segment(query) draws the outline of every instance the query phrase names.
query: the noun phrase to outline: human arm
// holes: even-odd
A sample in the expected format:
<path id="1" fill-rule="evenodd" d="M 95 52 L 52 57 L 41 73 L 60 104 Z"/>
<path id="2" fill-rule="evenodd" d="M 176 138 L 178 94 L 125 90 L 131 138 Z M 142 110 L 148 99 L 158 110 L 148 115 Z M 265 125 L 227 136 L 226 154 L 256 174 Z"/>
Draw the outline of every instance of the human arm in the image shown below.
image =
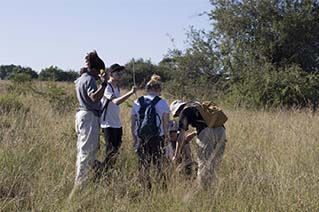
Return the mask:
<path id="1" fill-rule="evenodd" d="M 163 113 L 162 118 L 163 131 L 165 139 L 165 140 L 169 139 L 169 132 L 168 127 L 169 123 L 168 125 L 169 121 L 169 113 Z"/>
<path id="2" fill-rule="evenodd" d="M 196 131 L 193 132 L 189 134 L 185 137 L 185 141 L 188 142 L 192 140 L 196 135 Z"/>
<path id="3" fill-rule="evenodd" d="M 189 121 L 188 122 L 189 117 L 189 113 L 185 110 L 183 110 L 179 116 L 179 135 L 177 139 L 176 146 L 175 154 L 173 158 L 173 161 L 177 162 L 180 159 L 181 153 L 182 148 L 185 142 L 185 134 L 188 129 Z"/>
<path id="4" fill-rule="evenodd" d="M 96 89 L 96 81 L 92 82 L 92 80 L 89 82 L 88 95 L 90 99 L 94 102 L 97 102 L 101 100 L 104 94 L 105 89 L 107 85 L 107 77 L 101 77 L 102 82 L 100 86 Z"/>
<path id="5" fill-rule="evenodd" d="M 136 93 L 137 88 L 135 87 L 137 86 L 133 86 L 131 90 L 125 94 L 117 98 L 113 98 L 112 101 L 114 104 L 119 105 L 125 101 L 132 95 L 135 93 Z"/>
<path id="6" fill-rule="evenodd" d="M 181 129 L 176 143 L 176 148 L 174 156 L 172 160 L 175 162 L 177 162 L 179 159 L 181 155 L 181 151 L 183 144 L 184 146 L 185 138 L 185 130 L 183 129 Z"/>
<path id="7" fill-rule="evenodd" d="M 101 100 L 103 96 L 105 89 L 106 86 L 102 86 L 102 84 L 96 91 L 89 94 L 90 99 L 94 102 L 97 102 Z"/>
<path id="8" fill-rule="evenodd" d="M 131 133 L 135 144 L 137 140 L 137 136 L 135 134 L 135 128 L 136 124 L 135 126 L 136 120 L 136 116 L 137 115 L 133 114 L 131 116 Z"/>

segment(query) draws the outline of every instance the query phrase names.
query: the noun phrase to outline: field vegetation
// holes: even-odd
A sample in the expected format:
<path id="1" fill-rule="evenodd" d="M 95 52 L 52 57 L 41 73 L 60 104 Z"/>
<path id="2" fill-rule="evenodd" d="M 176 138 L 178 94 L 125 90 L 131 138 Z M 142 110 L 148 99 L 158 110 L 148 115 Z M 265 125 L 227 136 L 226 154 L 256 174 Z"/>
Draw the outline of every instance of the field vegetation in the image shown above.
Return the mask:
<path id="1" fill-rule="evenodd" d="M 74 116 L 77 103 L 75 97 L 73 83 L 33 83 L 28 85 L 33 89 L 23 93 L 11 88 L 24 85 L 1 80 L 0 119 L 0 211 L 317 211 L 319 207 L 319 143 L 318 114 L 306 110 L 274 110 L 270 111 L 224 108 L 230 120 L 226 123 L 227 143 L 224 157 L 219 170 L 217 180 L 207 191 L 195 192 L 192 187 L 193 181 L 174 174 L 167 182 L 167 190 L 155 186 L 150 192 L 143 191 L 138 180 L 137 159 L 133 150 L 129 127 L 131 102 L 135 97 L 120 107 L 124 130 L 123 143 L 118 161 L 114 169 L 100 182 L 90 183 L 85 191 L 68 203 L 67 198 L 73 186 L 75 170 L 76 148 L 76 135 L 74 129 Z M 103 139 L 101 134 L 101 147 L 98 158 L 102 160 L 104 151 Z M 195 141 L 191 145 L 196 159 Z M 170 96 L 168 102 L 173 100 Z"/>

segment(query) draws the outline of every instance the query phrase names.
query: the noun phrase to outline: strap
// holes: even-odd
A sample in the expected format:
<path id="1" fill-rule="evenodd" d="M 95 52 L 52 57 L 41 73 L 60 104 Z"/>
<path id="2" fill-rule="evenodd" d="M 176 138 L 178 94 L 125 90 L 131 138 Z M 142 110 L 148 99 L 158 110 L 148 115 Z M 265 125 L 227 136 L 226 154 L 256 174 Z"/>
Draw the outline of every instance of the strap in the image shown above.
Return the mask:
<path id="1" fill-rule="evenodd" d="M 157 112 L 156 111 L 155 109 L 156 117 L 157 119 L 158 117 L 159 125 L 157 126 L 158 130 L 158 134 L 162 133 L 161 132 L 161 126 L 160 128 L 161 124 L 161 118 Z M 158 96 L 154 97 L 154 98 L 151 102 L 150 104 L 154 107 L 155 107 L 155 105 L 162 99 Z"/>
<path id="2" fill-rule="evenodd" d="M 111 87 L 112 93 L 114 93 L 114 89 L 111 83 L 106 83 Z"/>
<path id="3" fill-rule="evenodd" d="M 152 105 L 154 106 L 162 99 L 158 96 L 154 97 L 154 98 L 151 102 Z"/>
<path id="4" fill-rule="evenodd" d="M 143 107 L 145 105 L 145 101 L 144 96 L 142 96 L 138 98 L 138 101 L 141 107 Z"/>
<path id="5" fill-rule="evenodd" d="M 108 86 L 109 84 L 111 88 L 113 93 L 114 93 L 114 89 L 111 83 L 108 83 Z M 119 86 L 117 87 L 119 94 L 120 92 L 120 87 Z"/>
<path id="6" fill-rule="evenodd" d="M 109 104 L 110 100 L 108 99 L 107 99 L 105 104 L 102 110 L 103 117 L 103 121 L 105 121 L 106 120 L 107 108 Z"/>
<path id="7" fill-rule="evenodd" d="M 101 112 L 102 112 L 103 116 L 102 120 L 105 121 L 106 120 L 107 108 L 109 104 L 110 100 L 111 99 L 107 99 L 105 104 Z M 111 87 L 113 94 L 114 92 L 114 90 L 112 85 L 110 84 L 112 83 L 106 83 Z"/>

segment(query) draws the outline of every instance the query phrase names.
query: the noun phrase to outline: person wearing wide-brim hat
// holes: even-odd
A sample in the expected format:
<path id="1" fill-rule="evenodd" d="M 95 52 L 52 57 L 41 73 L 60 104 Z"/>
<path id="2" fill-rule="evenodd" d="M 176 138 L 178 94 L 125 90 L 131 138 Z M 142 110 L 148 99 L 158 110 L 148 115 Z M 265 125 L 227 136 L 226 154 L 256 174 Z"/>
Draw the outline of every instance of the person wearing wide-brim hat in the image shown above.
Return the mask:
<path id="1" fill-rule="evenodd" d="M 208 127 L 200 113 L 196 107 L 194 103 L 188 103 L 181 100 L 176 100 L 171 103 L 170 108 L 171 114 L 175 117 L 179 117 L 179 135 L 177 140 L 177 144 L 175 154 L 172 161 L 178 162 L 181 155 L 181 150 L 184 144 L 185 138 L 185 132 L 189 129 L 189 125 L 196 128 L 197 134 L 197 140 L 196 140 L 198 151 L 198 161 L 197 182 L 198 188 L 208 188 L 212 182 L 215 176 L 216 169 L 220 163 L 224 150 L 226 142 L 226 135 L 224 126 L 213 128 Z"/>
<path id="2" fill-rule="evenodd" d="M 103 131 L 105 140 L 106 148 L 106 153 L 104 162 L 102 164 L 102 168 L 112 168 L 116 161 L 118 153 L 122 143 L 122 134 L 123 134 L 121 121 L 120 118 L 120 105 L 136 92 L 137 89 L 134 85 L 130 91 L 121 96 L 120 89 L 120 83 L 123 76 L 125 72 L 125 67 L 116 63 L 111 65 L 109 69 L 109 79 L 105 90 L 104 95 L 101 101 L 103 106 L 102 114 L 100 120 L 100 125 Z"/>

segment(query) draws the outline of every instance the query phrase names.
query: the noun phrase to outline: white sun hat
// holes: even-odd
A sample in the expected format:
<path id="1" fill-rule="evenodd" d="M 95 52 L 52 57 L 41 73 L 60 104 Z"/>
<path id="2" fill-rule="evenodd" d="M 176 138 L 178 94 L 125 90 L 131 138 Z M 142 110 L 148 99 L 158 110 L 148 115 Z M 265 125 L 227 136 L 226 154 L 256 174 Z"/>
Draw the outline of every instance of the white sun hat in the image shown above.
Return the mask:
<path id="1" fill-rule="evenodd" d="M 181 100 L 174 100 L 170 105 L 170 110 L 173 116 L 176 116 L 177 111 L 183 106 L 187 103 Z"/>

